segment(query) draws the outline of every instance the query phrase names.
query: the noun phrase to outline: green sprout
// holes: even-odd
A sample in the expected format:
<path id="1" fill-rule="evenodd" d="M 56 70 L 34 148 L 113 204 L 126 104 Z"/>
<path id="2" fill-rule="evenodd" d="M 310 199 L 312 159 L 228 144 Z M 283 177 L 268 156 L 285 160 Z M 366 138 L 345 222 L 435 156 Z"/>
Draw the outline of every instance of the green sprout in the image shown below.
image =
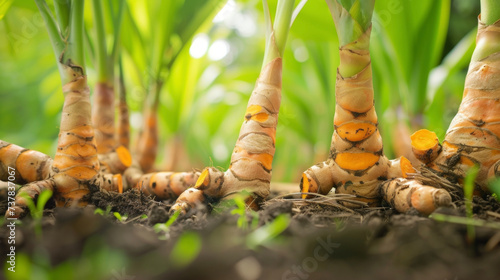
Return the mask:
<path id="1" fill-rule="evenodd" d="M 31 197 L 25 193 L 21 193 L 21 195 L 26 201 L 26 205 L 27 205 L 34 222 L 34 226 L 35 234 L 39 237 L 41 237 L 42 231 L 42 225 L 43 211 L 47 202 L 52 196 L 53 192 L 47 189 L 42 191 L 38 196 L 36 205 Z"/>
<path id="2" fill-rule="evenodd" d="M 500 201 L 500 178 L 496 178 L 490 182 L 489 187 L 492 193 L 492 196 L 496 198 L 497 201 Z"/>
<path id="3" fill-rule="evenodd" d="M 118 212 L 113 212 L 114 217 L 115 216 L 118 221 L 122 222 L 122 223 L 126 221 L 128 217 L 126 214 L 122 215 Z"/>
<path id="4" fill-rule="evenodd" d="M 268 245 L 270 241 L 276 240 L 281 233 L 287 229 L 290 223 L 291 219 L 289 214 L 280 214 L 271 222 L 257 229 L 248 235 L 246 239 L 246 243 L 248 248 L 255 250 L 259 246 Z"/>
<path id="5" fill-rule="evenodd" d="M 112 209 L 110 205 L 108 205 L 105 211 L 103 209 L 99 208 L 95 209 L 94 214 L 104 216 L 108 216 L 110 214 L 111 210 Z"/>
<path id="6" fill-rule="evenodd" d="M 168 239 L 169 235 L 169 229 L 172 224 L 176 221 L 180 214 L 180 210 L 176 211 L 173 215 L 169 216 L 171 217 L 164 223 L 158 223 L 153 226 L 154 231 L 157 233 L 163 233 L 165 234 L 159 237 L 160 240 L 164 240 Z"/>
<path id="7" fill-rule="evenodd" d="M 253 230 L 257 228 L 259 223 L 259 216 L 257 212 L 253 211 L 247 211 L 250 210 L 247 206 L 245 201 L 250 195 L 250 193 L 243 191 L 237 196 L 231 199 L 222 201 L 215 206 L 213 210 L 214 213 L 219 214 L 225 212 L 229 209 L 236 207 L 230 211 L 230 215 L 239 215 L 237 222 L 237 227 L 245 231 L 248 227 L 249 222 L 247 217 L 247 213 L 251 214 L 251 219 L 250 228 Z"/>

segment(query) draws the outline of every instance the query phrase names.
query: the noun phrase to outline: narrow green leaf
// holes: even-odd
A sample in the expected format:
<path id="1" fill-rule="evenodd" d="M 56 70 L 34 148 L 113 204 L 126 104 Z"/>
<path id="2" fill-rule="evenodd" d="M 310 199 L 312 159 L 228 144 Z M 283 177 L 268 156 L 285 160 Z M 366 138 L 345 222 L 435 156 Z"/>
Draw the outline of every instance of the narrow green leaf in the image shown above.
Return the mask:
<path id="1" fill-rule="evenodd" d="M 450 6 L 449 0 L 444 0 L 434 2 L 428 15 L 417 34 L 417 38 L 426 38 L 425 44 L 420 44 L 415 50 L 413 56 L 412 78 L 409 85 L 411 91 L 412 101 L 412 113 L 421 113 L 425 107 L 426 94 L 425 93 L 427 87 L 428 75 L 429 71 L 437 64 L 444 45 L 449 20 Z"/>
<path id="2" fill-rule="evenodd" d="M 37 209 L 38 213 L 43 213 L 44 208 L 47 202 L 52 196 L 53 192 L 50 190 L 43 190 L 38 197 L 37 202 Z"/>
<path id="3" fill-rule="evenodd" d="M 121 34 L 123 17 L 125 6 L 125 1 L 120 1 L 118 11 L 116 16 L 113 20 L 113 27 L 114 33 L 112 49 L 110 54 L 108 64 L 109 62 L 112 69 L 117 60 L 117 55 L 120 44 L 120 38 Z"/>
<path id="4" fill-rule="evenodd" d="M 475 45 L 475 40 L 477 31 L 476 27 L 466 35 L 460 41 L 446 56 L 441 64 L 430 72 L 427 87 L 427 100 L 431 103 L 434 99 L 437 92 L 442 89 L 447 80 L 458 71 L 464 68 L 469 64 Z"/>
<path id="5" fill-rule="evenodd" d="M 57 60 L 58 60 L 65 47 L 62 39 L 59 33 L 59 30 L 55 20 L 51 11 L 44 0 L 34 0 L 44 20 L 53 48 Z"/>
<path id="6" fill-rule="evenodd" d="M 165 224 L 166 227 L 168 228 L 176 221 L 180 214 L 180 211 L 176 211 L 167 221 Z"/>

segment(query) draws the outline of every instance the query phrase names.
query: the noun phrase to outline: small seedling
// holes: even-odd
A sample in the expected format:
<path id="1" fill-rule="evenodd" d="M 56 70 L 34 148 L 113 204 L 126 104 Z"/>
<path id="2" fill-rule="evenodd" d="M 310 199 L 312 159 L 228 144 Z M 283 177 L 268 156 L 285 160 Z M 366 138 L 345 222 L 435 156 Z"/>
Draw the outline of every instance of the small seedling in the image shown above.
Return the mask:
<path id="1" fill-rule="evenodd" d="M 245 202 L 241 196 L 234 198 L 233 200 L 236 206 L 237 207 L 230 212 L 233 215 L 239 215 L 239 217 L 237 221 L 237 227 L 243 230 L 247 229 L 248 223 L 246 216 L 246 207 Z"/>
<path id="2" fill-rule="evenodd" d="M 45 190 L 40 193 L 37 199 L 36 205 L 32 198 L 26 194 L 22 193 L 21 195 L 26 199 L 26 203 L 30 212 L 30 214 L 33 219 L 35 232 L 37 236 L 41 237 L 42 231 L 42 223 L 41 223 L 43 216 L 43 211 L 47 202 L 52 196 L 53 191 L 49 190 Z"/>
<path id="3" fill-rule="evenodd" d="M 489 187 L 492 193 L 492 196 L 498 201 L 500 201 L 500 178 L 496 178 L 496 179 L 490 182 Z"/>
<path id="4" fill-rule="evenodd" d="M 121 222 L 125 222 L 127 220 L 128 216 L 126 214 L 122 215 L 118 212 L 113 212 L 113 214 L 117 219 L 118 220 Z"/>
<path id="5" fill-rule="evenodd" d="M 239 195 L 232 199 L 222 201 L 215 206 L 213 210 L 214 213 L 218 214 L 226 212 L 229 209 L 233 208 L 230 213 L 232 215 L 239 215 L 237 222 L 237 227 L 245 231 L 248 227 L 249 222 L 247 216 L 248 212 L 252 217 L 250 227 L 252 230 L 256 229 L 259 223 L 259 217 L 258 213 L 250 210 L 245 203 L 245 199 L 249 197 L 250 193 L 243 191 Z"/>
<path id="6" fill-rule="evenodd" d="M 158 238 L 161 240 L 165 240 L 169 238 L 169 229 L 172 224 L 176 221 L 180 214 L 180 211 L 175 211 L 165 223 L 158 223 L 153 226 L 153 228 L 157 234 L 162 232 L 165 234 L 161 236 Z"/>
<path id="7" fill-rule="evenodd" d="M 275 241 L 281 233 L 287 229 L 290 223 L 290 218 L 289 214 L 281 214 L 276 217 L 273 221 L 257 229 L 248 235 L 246 239 L 246 243 L 249 248 L 254 250 L 259 246 L 267 245 L 270 241 L 274 240 Z"/>
<path id="8" fill-rule="evenodd" d="M 103 216 L 108 216 L 110 214 L 111 210 L 111 206 L 108 205 L 105 211 L 103 209 L 99 208 L 95 209 L 94 214 L 97 214 Z"/>

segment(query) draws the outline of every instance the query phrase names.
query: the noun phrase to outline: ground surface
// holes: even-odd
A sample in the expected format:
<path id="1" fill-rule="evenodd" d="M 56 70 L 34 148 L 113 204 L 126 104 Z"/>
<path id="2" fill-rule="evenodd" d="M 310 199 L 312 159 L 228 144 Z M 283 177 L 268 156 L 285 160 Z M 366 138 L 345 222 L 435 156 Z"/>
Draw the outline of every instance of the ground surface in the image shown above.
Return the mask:
<path id="1" fill-rule="evenodd" d="M 42 233 L 36 234 L 37 222 L 28 217 L 16 226 L 16 273 L 4 270 L 3 277 L 10 279 L 48 279 L 282 279 L 500 279 L 500 231 L 483 227 L 476 227 L 474 243 L 467 242 L 466 226 L 451 223 L 441 222 L 414 214 L 397 214 L 388 208 L 366 209 L 355 211 L 341 209 L 329 203 L 305 203 L 286 199 L 272 199 L 257 214 L 249 212 L 243 218 L 237 213 L 242 213 L 241 209 L 217 207 L 207 215 L 207 209 L 197 209 L 185 216 L 180 216 L 163 231 L 155 224 L 168 222 L 171 202 L 157 202 L 133 190 L 120 195 L 115 193 L 98 193 L 93 195 L 91 205 L 83 209 L 46 209 L 41 223 Z M 474 198 L 474 210 L 476 217 L 495 222 L 500 222 L 500 205 L 492 196 L 486 199 Z M 1 263 L 6 265 L 9 229 L 5 225 L 0 228 Z M 437 209 L 441 213 L 464 216 L 465 210 L 463 203 L 456 201 L 454 209 Z M 2 199 L 0 212 L 4 213 L 6 206 Z M 121 222 L 115 215 L 114 211 L 122 214 Z M 104 209 L 101 214 L 95 213 L 97 208 Z"/>

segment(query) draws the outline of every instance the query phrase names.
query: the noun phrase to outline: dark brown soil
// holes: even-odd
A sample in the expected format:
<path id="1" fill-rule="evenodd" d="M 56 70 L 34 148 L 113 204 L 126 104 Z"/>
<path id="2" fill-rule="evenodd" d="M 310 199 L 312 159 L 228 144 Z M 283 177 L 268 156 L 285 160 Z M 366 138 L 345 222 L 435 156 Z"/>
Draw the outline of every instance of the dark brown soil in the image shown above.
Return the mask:
<path id="1" fill-rule="evenodd" d="M 208 213 L 210 209 L 197 209 L 177 219 L 169 228 L 168 232 L 155 232 L 154 225 L 168 221 L 171 202 L 157 202 L 135 191 L 128 191 L 121 195 L 114 193 L 97 193 L 92 196 L 92 204 L 82 209 L 45 209 L 41 235 L 35 234 L 36 223 L 28 216 L 16 228 L 16 273 L 25 269 L 48 275 L 53 279 L 281 279 L 500 279 L 500 231 L 477 226 L 475 242 L 467 242 L 466 226 L 449 223 L 438 222 L 415 213 L 399 214 L 388 208 L 366 209 L 355 211 L 343 211 L 329 205 L 305 204 L 279 198 L 268 201 L 258 215 L 247 213 L 246 229 L 237 226 L 239 215 L 231 214 L 231 209 Z M 474 199 L 474 212 L 476 217 L 495 222 L 500 222 L 500 204 L 492 197 Z M 184 264 L 176 247 L 187 232 L 195 237 L 192 246 L 200 240 L 201 246 L 193 261 Z M 277 219 L 290 218 L 288 224 L 279 236 L 255 243 L 249 240 L 272 232 L 273 226 L 278 226 Z M 5 225 L 0 228 L 0 261 L 6 263 L 8 229 Z M 437 209 L 437 212 L 464 217 L 465 207 L 462 202 L 456 202 L 456 209 Z M 112 213 L 117 212 L 127 216 L 126 221 L 119 221 Z M 3 199 L 0 210 L 3 214 L 6 207 Z M 103 209 L 104 214 L 94 214 L 97 208 Z M 4 276 L 11 276 L 9 271 L 4 270 Z M 253 219 L 259 224 L 250 226 Z"/>

